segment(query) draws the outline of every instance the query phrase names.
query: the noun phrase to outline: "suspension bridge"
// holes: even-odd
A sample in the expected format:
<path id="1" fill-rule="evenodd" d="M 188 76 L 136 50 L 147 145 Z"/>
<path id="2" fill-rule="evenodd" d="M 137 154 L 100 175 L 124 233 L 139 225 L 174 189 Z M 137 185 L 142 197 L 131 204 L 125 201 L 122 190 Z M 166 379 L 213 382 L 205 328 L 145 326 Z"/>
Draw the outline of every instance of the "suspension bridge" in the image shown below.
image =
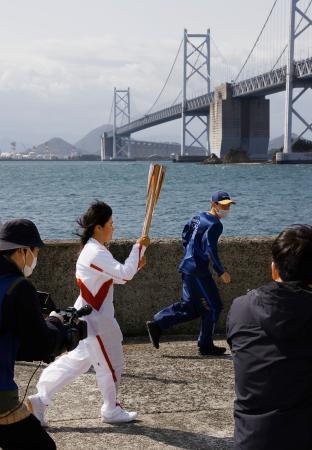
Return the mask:
<path id="1" fill-rule="evenodd" d="M 142 115 L 134 118 L 130 113 L 130 89 L 115 89 L 111 111 L 113 115 L 113 129 L 102 136 L 101 143 L 101 159 L 110 159 L 131 158 L 131 134 L 155 126 L 181 118 L 181 157 L 185 157 L 185 148 L 195 146 L 208 156 L 213 153 L 222 158 L 231 149 L 244 149 L 251 159 L 266 160 L 270 133 L 270 100 L 265 97 L 285 90 L 284 148 L 277 158 L 278 162 L 298 161 L 299 156 L 293 154 L 292 147 L 296 141 L 312 131 L 312 123 L 300 109 L 303 99 L 307 96 L 312 85 L 312 56 L 310 56 L 312 40 L 312 0 L 275 0 L 251 49 L 240 69 L 235 75 L 214 41 L 209 28 L 205 34 L 191 34 L 184 30 L 184 35 L 167 77 L 152 106 Z M 165 95 L 182 52 L 182 86 L 174 101 L 165 107 L 160 107 L 160 101 Z M 294 119 L 300 131 L 295 140 L 292 137 Z M 199 95 L 192 93 L 191 90 L 200 86 L 203 92 Z M 212 45 L 219 56 L 213 58 Z M 217 72 L 223 71 L 223 78 Z M 223 70 L 227 63 L 227 71 Z"/>

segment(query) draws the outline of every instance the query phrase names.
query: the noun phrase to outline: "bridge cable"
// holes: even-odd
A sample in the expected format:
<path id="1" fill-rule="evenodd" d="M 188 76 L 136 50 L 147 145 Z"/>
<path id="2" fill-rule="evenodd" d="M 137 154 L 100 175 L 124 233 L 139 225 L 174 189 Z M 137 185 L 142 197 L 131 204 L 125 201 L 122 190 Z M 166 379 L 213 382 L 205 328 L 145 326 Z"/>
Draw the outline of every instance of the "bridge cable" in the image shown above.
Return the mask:
<path id="1" fill-rule="evenodd" d="M 229 63 L 228 62 L 219 49 L 216 43 L 211 34 L 210 33 L 210 38 L 214 45 L 216 50 L 217 50 L 218 54 L 220 55 L 223 62 L 227 65 L 229 65 Z"/>
<path id="2" fill-rule="evenodd" d="M 162 88 L 160 92 L 154 102 L 145 115 L 149 114 L 154 107 L 158 101 L 164 90 L 168 82 L 173 70 L 175 65 L 183 43 L 183 39 L 182 39 L 179 46 L 177 53 L 175 57 L 172 65 L 168 75 Z"/>
<path id="3" fill-rule="evenodd" d="M 171 106 L 174 106 L 176 102 L 181 95 L 182 94 L 182 90 L 181 89 L 177 96 L 172 103 Z"/>
<path id="4" fill-rule="evenodd" d="M 263 32 L 269 20 L 278 1 L 279 0 L 275 0 L 273 5 L 265 22 L 254 44 L 245 61 L 241 69 L 236 77 L 234 81 L 235 82 L 237 81 L 240 75 L 245 67 L 251 56 L 255 48 L 258 43 Z"/>
<path id="5" fill-rule="evenodd" d="M 182 90 L 184 89 L 181 89 L 178 94 L 176 98 L 175 96 L 175 98 L 171 105 L 170 106 L 176 105 L 175 104 L 175 103 L 181 95 L 182 94 Z M 196 60 L 194 64 L 194 67 L 196 67 L 198 61 L 200 56 L 200 53 L 198 53 Z"/>
<path id="6" fill-rule="evenodd" d="M 218 54 L 220 55 L 221 59 L 226 66 L 228 73 L 227 75 L 229 76 L 230 75 L 230 65 L 228 60 L 227 62 L 227 60 L 221 52 L 211 34 L 210 33 L 210 38 Z M 233 75 L 233 71 L 231 74 L 232 75 Z"/>
<path id="7" fill-rule="evenodd" d="M 272 71 L 273 71 L 281 59 L 283 55 L 288 47 L 288 44 L 286 44 L 280 55 L 273 66 L 271 70 Z M 298 29 L 302 22 L 304 18 L 305 17 L 301 17 L 300 21 L 299 22 L 296 27 L 295 31 L 296 33 Z M 312 3 L 312 0 L 310 0 L 310 1 L 304 13 L 305 14 L 307 13 Z"/>

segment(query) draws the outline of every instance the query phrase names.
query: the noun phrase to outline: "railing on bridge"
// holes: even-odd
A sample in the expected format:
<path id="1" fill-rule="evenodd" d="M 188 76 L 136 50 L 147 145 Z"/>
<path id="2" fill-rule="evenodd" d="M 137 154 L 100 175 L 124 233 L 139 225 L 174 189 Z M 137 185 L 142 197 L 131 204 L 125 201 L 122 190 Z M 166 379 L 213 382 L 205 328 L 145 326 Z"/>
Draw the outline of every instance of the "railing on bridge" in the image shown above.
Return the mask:
<path id="1" fill-rule="evenodd" d="M 232 93 L 233 97 L 239 97 L 247 95 L 267 95 L 271 92 L 273 93 L 282 88 L 286 82 L 286 74 L 287 68 L 284 66 L 274 70 L 237 83 L 232 86 Z M 294 86 L 296 86 L 296 80 L 302 80 L 308 77 L 312 77 L 312 58 L 294 62 L 294 72 L 295 76 L 294 81 Z"/>
<path id="2" fill-rule="evenodd" d="M 306 77 L 310 77 L 312 74 L 312 57 L 307 59 L 306 59 L 295 63 L 295 73 L 296 77 L 301 79 Z"/>
<path id="3" fill-rule="evenodd" d="M 182 104 L 181 103 L 165 108 L 154 113 L 146 115 L 141 118 L 131 122 L 131 123 L 118 128 L 117 133 L 118 136 L 127 135 L 146 128 L 166 122 L 170 120 L 174 120 L 181 117 L 182 111 Z M 209 94 L 205 94 L 195 98 L 187 100 L 187 106 L 186 108 L 187 112 L 192 112 L 197 111 L 200 113 L 201 110 L 206 111 L 206 115 L 207 114 L 209 106 L 213 98 L 214 93 L 213 92 Z M 112 131 L 107 133 L 107 137 L 112 137 Z"/>

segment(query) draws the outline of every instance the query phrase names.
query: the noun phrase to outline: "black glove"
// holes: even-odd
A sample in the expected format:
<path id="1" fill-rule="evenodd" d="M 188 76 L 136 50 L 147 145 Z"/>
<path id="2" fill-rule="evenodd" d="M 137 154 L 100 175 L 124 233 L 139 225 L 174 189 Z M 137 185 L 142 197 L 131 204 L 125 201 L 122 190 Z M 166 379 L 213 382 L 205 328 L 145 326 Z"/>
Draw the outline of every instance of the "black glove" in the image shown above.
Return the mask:
<path id="1" fill-rule="evenodd" d="M 73 323 L 64 324 L 65 332 L 66 336 L 65 343 L 66 350 L 69 351 L 73 350 L 78 345 L 80 340 L 85 339 L 87 336 L 87 324 L 85 321 L 77 320 L 75 321 L 77 322 Z"/>

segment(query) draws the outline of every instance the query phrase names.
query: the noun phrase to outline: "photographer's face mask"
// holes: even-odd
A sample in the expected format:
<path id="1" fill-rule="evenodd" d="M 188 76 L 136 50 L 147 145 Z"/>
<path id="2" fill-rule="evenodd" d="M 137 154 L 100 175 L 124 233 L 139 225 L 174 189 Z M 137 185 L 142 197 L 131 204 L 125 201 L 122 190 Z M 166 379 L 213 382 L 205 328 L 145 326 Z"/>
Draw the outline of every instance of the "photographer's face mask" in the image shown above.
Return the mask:
<path id="1" fill-rule="evenodd" d="M 25 264 L 23 270 L 24 275 L 25 277 L 29 277 L 32 273 L 34 269 L 36 266 L 37 262 L 37 258 L 32 252 L 30 249 L 27 249 L 25 253 L 24 252 Z M 28 250 L 31 254 L 33 258 L 33 260 L 31 266 L 28 266 L 26 263 L 26 258 L 27 252 Z"/>

